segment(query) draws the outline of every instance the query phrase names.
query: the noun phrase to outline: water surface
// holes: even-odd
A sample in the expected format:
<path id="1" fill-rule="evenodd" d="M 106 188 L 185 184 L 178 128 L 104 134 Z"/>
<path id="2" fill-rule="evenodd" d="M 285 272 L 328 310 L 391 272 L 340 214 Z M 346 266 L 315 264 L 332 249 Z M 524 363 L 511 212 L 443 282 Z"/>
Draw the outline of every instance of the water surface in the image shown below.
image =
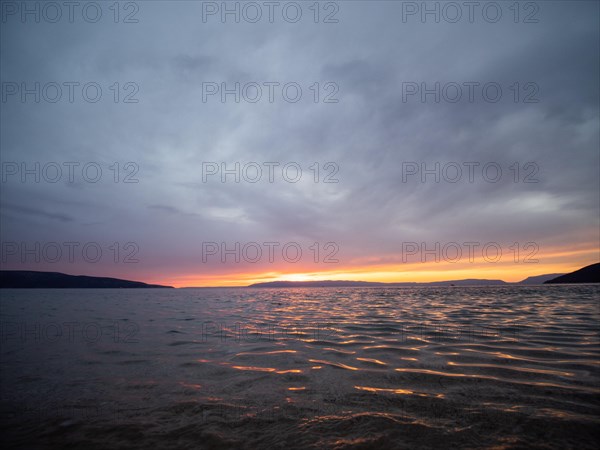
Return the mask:
<path id="1" fill-rule="evenodd" d="M 518 287 L 223 289 L 135 290 L 0 290 L 2 435 L 5 443 L 17 448 L 327 448 L 597 448 L 600 425 L 599 322 L 599 287 L 587 285 Z"/>

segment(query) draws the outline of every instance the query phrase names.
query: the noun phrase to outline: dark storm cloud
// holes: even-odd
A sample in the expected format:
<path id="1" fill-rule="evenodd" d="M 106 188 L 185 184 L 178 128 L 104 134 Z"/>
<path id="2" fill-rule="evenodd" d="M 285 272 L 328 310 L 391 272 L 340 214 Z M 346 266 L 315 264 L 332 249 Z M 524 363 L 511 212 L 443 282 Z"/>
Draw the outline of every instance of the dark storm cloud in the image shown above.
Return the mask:
<path id="1" fill-rule="evenodd" d="M 51 213 L 41 210 L 22 206 L 3 203 L 3 207 L 4 211 L 12 211 L 23 214 L 35 216 L 35 217 L 61 221 L 62 222 L 70 222 L 74 220 L 73 218 L 67 215 L 63 214 Z"/>

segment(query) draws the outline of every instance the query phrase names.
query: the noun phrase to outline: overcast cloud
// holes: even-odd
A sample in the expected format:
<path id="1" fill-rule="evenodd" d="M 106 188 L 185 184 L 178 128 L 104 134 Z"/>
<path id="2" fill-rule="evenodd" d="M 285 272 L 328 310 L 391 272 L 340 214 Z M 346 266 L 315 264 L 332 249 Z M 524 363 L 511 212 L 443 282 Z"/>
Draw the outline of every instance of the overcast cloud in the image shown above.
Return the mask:
<path id="1" fill-rule="evenodd" d="M 542 261 L 578 265 L 599 259 L 599 2 L 537 2 L 536 23 L 522 23 L 529 10 L 522 9 L 517 24 L 507 2 L 501 2 L 503 19 L 490 24 L 477 9 L 472 24 L 465 17 L 457 23 L 401 15 L 407 2 L 338 1 L 337 23 L 313 23 L 312 2 L 300 2 L 304 17 L 292 24 L 275 11 L 274 22 L 221 21 L 216 14 L 203 22 L 203 2 L 137 1 L 136 23 L 121 23 L 128 11 L 123 2 L 119 24 L 114 22 L 110 2 L 99 2 L 104 16 L 96 23 L 89 23 L 76 13 L 72 24 L 64 17 L 57 23 L 11 15 L 4 8 L 1 27 L 1 158 L 3 165 L 0 224 L 2 243 L 100 242 L 105 248 L 118 241 L 123 258 L 127 241 L 136 243 L 138 264 L 114 263 L 111 253 L 96 264 L 72 264 L 63 257 L 58 263 L 22 261 L 3 247 L 4 268 L 50 270 L 169 282 L 183 276 L 295 270 L 280 264 L 221 263 L 217 257 L 202 262 L 202 242 L 300 242 L 306 250 L 311 243 L 337 243 L 339 264 L 316 264 L 311 270 L 320 271 L 401 262 L 402 242 L 461 242 L 538 243 Z M 258 183 L 221 181 L 219 173 L 202 182 L 205 162 L 236 164 L 276 162 L 274 183 L 269 183 L 266 165 Z M 221 84 L 278 82 L 272 104 L 265 86 L 257 103 L 211 95 L 203 103 L 203 83 Z M 423 103 L 419 94 L 403 97 L 403 83 L 435 84 L 479 82 L 471 102 L 463 85 L 463 98 L 455 103 L 428 95 Z M 462 177 L 455 183 L 415 174 L 403 179 L 403 169 L 410 162 L 434 167 L 454 162 L 463 168 Z M 62 84 L 63 96 L 55 103 L 9 91 L 22 83 Z M 21 164 L 57 162 L 65 172 L 56 184 L 30 175 L 21 183 Z M 280 86 L 291 81 L 302 86 L 302 98 L 294 104 L 283 99 Z M 90 161 L 102 166 L 102 178 L 94 184 L 82 178 L 81 167 Z M 94 104 L 82 98 L 81 86 L 92 81 L 102 87 L 102 98 Z M 497 102 L 485 101 L 479 88 L 490 81 L 500 84 L 503 94 Z M 304 171 L 296 184 L 282 179 L 281 166 L 295 161 Z M 485 181 L 480 170 L 489 161 L 503 168 L 498 182 Z M 465 162 L 476 162 L 474 183 L 469 182 Z M 77 82 L 71 104 L 64 82 Z M 79 162 L 70 181 L 64 162 Z M 324 183 L 322 178 L 336 170 L 337 183 Z M 109 165 L 120 163 L 118 184 Z M 132 172 L 138 183 L 125 183 L 122 178 Z M 114 83 L 119 82 L 119 102 L 114 102 Z M 319 103 L 313 98 L 315 82 L 319 83 Z M 319 183 L 309 166 L 319 165 Z M 320 20 L 331 10 L 323 1 Z M 510 166 L 518 163 L 518 183 Z M 45 93 L 52 98 L 56 93 L 50 85 Z M 515 83 L 520 97 L 515 103 Z"/>

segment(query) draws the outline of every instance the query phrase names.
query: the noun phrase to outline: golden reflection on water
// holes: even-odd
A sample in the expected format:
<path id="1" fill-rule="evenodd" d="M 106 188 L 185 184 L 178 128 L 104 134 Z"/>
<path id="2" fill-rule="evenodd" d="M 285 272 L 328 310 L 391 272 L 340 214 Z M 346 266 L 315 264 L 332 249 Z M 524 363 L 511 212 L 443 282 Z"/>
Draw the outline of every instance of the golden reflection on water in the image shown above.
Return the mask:
<path id="1" fill-rule="evenodd" d="M 570 385 L 559 383 L 555 383 L 539 381 L 526 381 L 514 379 L 510 379 L 497 376 L 478 374 L 471 374 L 448 372 L 444 372 L 435 370 L 415 368 L 394 368 L 395 371 L 407 373 L 421 373 L 446 377 L 459 378 L 466 378 L 486 380 L 523 385 L 529 386 L 548 387 L 564 389 L 568 389 L 592 393 L 600 393 L 600 388 L 583 386 Z"/>
<path id="2" fill-rule="evenodd" d="M 309 359 L 309 362 L 318 363 L 327 365 L 340 368 L 356 371 L 360 370 L 361 369 L 355 367 L 349 366 L 345 364 L 337 362 L 332 362 L 324 360 Z"/>
<path id="3" fill-rule="evenodd" d="M 278 370 L 274 368 L 263 367 L 247 366 L 234 366 L 236 365 L 232 366 L 231 367 L 238 370 L 250 371 L 269 372 L 275 372 Z"/>
<path id="4" fill-rule="evenodd" d="M 409 395 L 414 394 L 414 391 L 403 389 L 378 388 L 373 387 L 361 386 L 354 386 L 355 389 L 362 390 L 370 392 L 378 393 L 379 392 L 386 392 L 390 393 L 399 394 Z"/>
<path id="5" fill-rule="evenodd" d="M 400 395 L 412 395 L 420 397 L 444 398 L 446 394 L 438 393 L 431 393 L 419 392 L 407 389 L 389 388 L 381 388 L 365 386 L 359 386 L 357 385 L 353 387 L 356 389 L 374 393 L 388 393 Z"/>
<path id="6" fill-rule="evenodd" d="M 470 363 L 456 363 L 451 361 L 446 364 L 453 366 L 468 367 L 497 368 L 502 369 L 508 369 L 521 372 L 539 373 L 571 377 L 575 376 L 575 374 L 570 372 L 566 372 L 553 370 L 534 368 L 519 367 L 499 365 L 495 364 L 477 363 L 476 364 Z"/>
<path id="7" fill-rule="evenodd" d="M 357 360 L 366 362 L 370 362 L 375 364 L 382 365 L 386 366 L 388 364 L 384 362 L 376 359 L 366 358 L 358 357 Z"/>
<path id="8" fill-rule="evenodd" d="M 235 365 L 231 365 L 228 363 L 223 363 L 223 365 L 227 365 L 236 370 L 248 371 L 267 372 L 280 374 L 295 373 L 302 373 L 302 369 L 296 369 L 280 370 L 275 368 L 269 367 L 245 366 Z"/>
<path id="9" fill-rule="evenodd" d="M 236 356 L 257 355 L 255 356 L 268 355 L 280 354 L 289 353 L 297 353 L 297 351 L 295 350 L 275 350 L 277 351 L 263 352 L 241 352 L 236 354 Z"/>
<path id="10" fill-rule="evenodd" d="M 494 356 L 500 358 L 531 362 L 547 363 L 547 359 L 543 358 L 538 358 L 530 356 L 526 357 L 522 356 L 516 356 L 500 352 L 482 351 L 484 350 L 464 348 L 464 351 L 479 353 L 486 355 Z M 553 360 L 554 365 L 555 364 L 573 363 L 582 362 L 582 360 L 568 360 L 557 359 Z M 599 364 L 599 361 L 592 361 L 586 360 L 585 363 L 588 364 Z"/>
<path id="11" fill-rule="evenodd" d="M 328 351 L 330 351 L 338 353 L 345 354 L 349 355 L 356 354 L 356 351 L 345 350 L 337 349 L 329 347 L 325 347 L 327 348 L 323 348 L 323 350 Z"/>
<path id="12" fill-rule="evenodd" d="M 445 372 L 434 370 L 429 369 L 413 368 L 395 368 L 394 370 L 399 372 L 414 373 L 422 373 L 427 374 L 444 376 L 451 377 L 458 377 L 481 378 L 485 378 L 489 379 L 500 380 L 499 378 L 487 376 L 479 375 L 468 374 L 449 372 Z"/>
<path id="13" fill-rule="evenodd" d="M 184 387 L 193 389 L 198 390 L 202 388 L 203 387 L 199 384 L 192 384 L 184 382 L 179 382 L 180 385 Z"/>

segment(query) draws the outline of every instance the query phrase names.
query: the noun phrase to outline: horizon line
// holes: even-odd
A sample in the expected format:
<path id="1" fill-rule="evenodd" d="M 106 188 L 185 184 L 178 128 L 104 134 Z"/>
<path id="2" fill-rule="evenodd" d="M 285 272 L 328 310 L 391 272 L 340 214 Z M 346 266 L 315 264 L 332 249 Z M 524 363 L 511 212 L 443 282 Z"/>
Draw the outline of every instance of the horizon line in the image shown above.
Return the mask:
<path id="1" fill-rule="evenodd" d="M 22 272 L 53 273 L 76 277 L 103 278 L 147 284 L 149 286 L 159 286 L 176 289 L 199 289 L 222 288 L 276 288 L 285 286 L 268 286 L 272 284 L 293 284 L 297 287 L 362 287 L 360 286 L 335 286 L 331 284 L 341 283 L 352 283 L 363 284 L 363 287 L 392 286 L 404 287 L 419 286 L 425 286 L 442 283 L 457 283 L 466 281 L 483 282 L 480 286 L 506 285 L 518 285 L 531 278 L 537 277 L 550 276 L 557 277 L 567 273 L 546 273 L 528 276 L 518 281 L 507 281 L 497 278 L 479 278 L 473 277 L 456 279 L 427 281 L 376 281 L 354 280 L 348 279 L 342 280 L 328 279 L 306 280 L 288 280 L 290 279 L 255 282 L 249 284 L 231 285 L 191 286 L 174 286 L 166 284 L 152 282 L 148 282 L 108 276 L 86 275 L 76 275 L 63 272 L 32 270 L 8 269 L 1 269 L 0 272 Z M 309 286 L 309 284 L 318 284 L 324 282 L 325 286 Z M 454 286 L 452 285 L 448 287 L 468 287 L 469 285 Z M 472 284 L 469 286 L 476 286 L 479 284 Z"/>

